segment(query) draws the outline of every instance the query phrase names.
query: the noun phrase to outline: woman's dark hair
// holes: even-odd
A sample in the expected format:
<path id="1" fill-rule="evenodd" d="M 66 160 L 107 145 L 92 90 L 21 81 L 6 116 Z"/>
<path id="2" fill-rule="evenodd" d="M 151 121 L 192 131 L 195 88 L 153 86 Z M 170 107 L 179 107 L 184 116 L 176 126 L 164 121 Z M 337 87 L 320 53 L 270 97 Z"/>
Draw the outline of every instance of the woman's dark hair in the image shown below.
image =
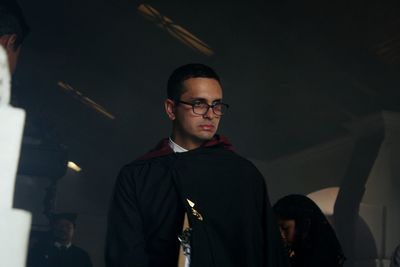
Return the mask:
<path id="1" fill-rule="evenodd" d="M 334 231 L 330 224 L 318 206 L 310 199 L 303 195 L 289 195 L 279 200 L 273 207 L 273 209 L 278 218 L 282 220 L 294 220 L 296 233 L 293 245 L 293 249 L 295 253 L 294 260 L 292 258 L 293 266 L 308 266 L 312 267 L 327 266 L 342 266 L 345 258 L 342 249 Z"/>

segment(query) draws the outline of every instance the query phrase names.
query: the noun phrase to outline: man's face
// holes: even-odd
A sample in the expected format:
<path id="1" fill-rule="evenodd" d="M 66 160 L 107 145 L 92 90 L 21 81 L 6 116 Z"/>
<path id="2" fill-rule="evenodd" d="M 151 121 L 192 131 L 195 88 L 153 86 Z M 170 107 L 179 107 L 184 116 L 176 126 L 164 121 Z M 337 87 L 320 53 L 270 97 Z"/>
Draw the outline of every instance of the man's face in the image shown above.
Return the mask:
<path id="1" fill-rule="evenodd" d="M 192 149 L 200 146 L 204 141 L 212 139 L 218 128 L 220 117 L 214 114 L 213 110 L 210 107 L 206 114 L 202 115 L 194 114 L 192 106 L 180 103 L 179 104 L 175 103 L 174 109 L 175 113 L 173 137 L 177 143 L 188 149 Z M 191 78 L 183 81 L 183 93 L 180 98 L 181 101 L 191 103 L 195 103 L 201 101 L 211 105 L 211 104 L 222 101 L 222 89 L 220 84 L 217 80 L 209 78 Z"/>
<path id="2" fill-rule="evenodd" d="M 74 227 L 73 223 L 68 220 L 64 219 L 60 219 L 55 222 L 55 223 L 53 227 L 53 232 L 55 240 L 61 243 L 65 243 L 66 244 L 72 242 L 72 240 L 74 233 Z"/>
<path id="3" fill-rule="evenodd" d="M 278 223 L 280 228 L 281 236 L 286 246 L 290 248 L 295 241 L 295 235 L 296 231 L 295 229 L 296 225 L 295 224 L 295 220 L 284 220 L 280 219 Z"/>

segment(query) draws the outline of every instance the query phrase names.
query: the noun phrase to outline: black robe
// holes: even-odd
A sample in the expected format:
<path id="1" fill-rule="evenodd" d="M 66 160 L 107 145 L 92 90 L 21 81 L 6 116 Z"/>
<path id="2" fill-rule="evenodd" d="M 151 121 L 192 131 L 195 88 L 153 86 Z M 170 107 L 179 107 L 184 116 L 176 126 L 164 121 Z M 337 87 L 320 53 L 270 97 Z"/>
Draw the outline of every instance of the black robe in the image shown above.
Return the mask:
<path id="1" fill-rule="evenodd" d="M 40 244 L 34 247 L 29 253 L 27 265 L 29 267 L 93 267 L 88 253 L 84 250 L 72 244 L 68 249 L 60 249 L 49 243 L 44 244 Z"/>
<path id="2" fill-rule="evenodd" d="M 177 237 L 182 231 L 184 212 L 187 211 L 192 229 L 191 245 L 192 250 L 190 267 L 246 267 L 287 266 L 287 257 L 280 240 L 278 229 L 270 205 L 264 180 L 262 176 L 252 163 L 236 154 L 223 142 L 215 142 L 210 145 L 183 153 L 169 153 L 165 143 L 159 150 L 163 153 L 152 153 L 150 157 L 145 157 L 124 167 L 118 177 L 109 216 L 106 251 L 106 263 L 108 267 L 177 267 L 179 244 Z M 190 207 L 188 200 L 194 203 L 194 207 Z"/>

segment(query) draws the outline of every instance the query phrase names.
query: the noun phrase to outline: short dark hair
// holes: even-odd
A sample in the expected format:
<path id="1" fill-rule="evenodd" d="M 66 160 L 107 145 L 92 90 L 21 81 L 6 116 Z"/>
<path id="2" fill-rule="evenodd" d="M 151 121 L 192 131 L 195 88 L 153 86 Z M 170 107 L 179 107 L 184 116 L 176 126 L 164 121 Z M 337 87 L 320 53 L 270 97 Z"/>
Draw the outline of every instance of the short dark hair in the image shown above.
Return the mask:
<path id="1" fill-rule="evenodd" d="M 30 30 L 25 20 L 21 9 L 18 4 L 15 0 L 8 0 L 6 1 L 1 1 L 4 3 L 0 3 L 0 37 L 7 34 L 16 34 L 17 38 L 15 44 L 15 49 L 19 47 L 22 43 Z"/>
<path id="2" fill-rule="evenodd" d="M 220 78 L 212 68 L 203 64 L 196 63 L 192 63 L 181 66 L 174 70 L 168 80 L 167 87 L 167 97 L 170 99 L 175 101 L 178 100 L 183 93 L 183 82 L 188 79 L 193 78 L 209 78 L 217 80 L 220 84 Z"/>

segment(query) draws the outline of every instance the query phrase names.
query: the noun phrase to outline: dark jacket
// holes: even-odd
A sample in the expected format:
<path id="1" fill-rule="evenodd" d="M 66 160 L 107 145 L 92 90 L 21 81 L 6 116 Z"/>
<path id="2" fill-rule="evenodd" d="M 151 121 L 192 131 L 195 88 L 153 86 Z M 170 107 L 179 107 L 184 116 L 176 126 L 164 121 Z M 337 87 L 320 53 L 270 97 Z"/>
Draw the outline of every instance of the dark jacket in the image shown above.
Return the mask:
<path id="1" fill-rule="evenodd" d="M 213 144 L 183 153 L 153 153 L 154 157 L 144 157 L 124 167 L 121 171 L 116 184 L 113 200 L 110 208 L 106 252 L 106 262 L 108 267 L 148 267 L 177 266 L 179 246 L 177 236 L 181 233 L 184 213 L 187 212 L 192 230 L 191 244 L 192 250 L 190 267 L 222 266 L 227 267 L 245 267 L 286 266 L 287 260 L 280 241 L 278 229 L 271 210 L 264 179 L 252 163 L 233 152 L 226 142 L 215 142 Z M 190 206 L 188 200 L 194 203 L 194 208 Z"/>
<path id="2" fill-rule="evenodd" d="M 38 245 L 31 249 L 29 253 L 27 266 L 30 267 L 93 267 L 89 256 L 87 252 L 77 246 L 73 245 L 66 249 L 60 249 L 56 247 L 50 243 L 43 243 Z"/>

